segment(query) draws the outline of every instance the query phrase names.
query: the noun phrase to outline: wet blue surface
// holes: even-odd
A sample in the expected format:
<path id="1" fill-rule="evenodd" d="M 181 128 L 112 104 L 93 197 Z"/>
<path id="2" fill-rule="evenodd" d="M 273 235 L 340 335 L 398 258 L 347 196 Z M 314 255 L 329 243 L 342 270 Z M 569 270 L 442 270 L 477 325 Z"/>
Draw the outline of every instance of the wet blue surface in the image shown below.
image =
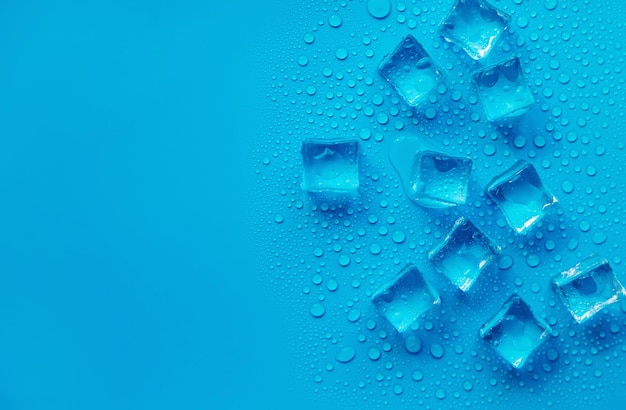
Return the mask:
<path id="1" fill-rule="evenodd" d="M 269 47 L 271 80 L 267 85 L 268 109 L 275 117 L 260 140 L 255 166 L 264 216 L 257 230 L 268 254 L 262 269 L 270 294 L 284 301 L 292 310 L 298 341 L 290 356 L 304 387 L 319 405 L 334 408 L 478 408 L 482 409 L 553 408 L 562 409 L 617 408 L 624 398 L 624 334 L 626 303 L 613 303 L 582 324 L 576 322 L 553 287 L 552 278 L 594 253 L 610 261 L 617 279 L 623 280 L 624 174 L 624 61 L 626 57 L 622 42 L 626 29 L 618 17 L 625 11 L 623 1 L 596 3 L 585 0 L 491 0 L 491 4 L 507 16 L 506 30 L 497 35 L 504 23 L 486 9 L 477 14 L 486 24 L 460 28 L 473 32 L 469 52 L 441 37 L 440 26 L 456 2 L 452 0 L 378 1 L 304 1 L 293 5 L 295 19 L 276 48 Z M 318 197 L 302 191 L 299 186 L 303 170 L 297 149 L 305 138 L 358 138 L 360 187 L 354 197 Z M 468 217 L 501 251 L 464 292 L 429 261 L 429 252 L 442 244 L 457 218 Z M 472 160 L 465 201 L 452 206 L 426 207 L 414 202 L 416 154 L 424 150 Z M 371 301 L 373 295 L 396 277 L 405 264 L 414 264 L 442 298 L 401 334 Z M 417 103 L 404 95 L 378 68 L 409 34 L 421 45 L 418 53 L 441 68 L 442 79 Z M 488 184 L 522 160 L 537 170 L 507 186 L 506 201 L 496 204 L 487 191 Z M 503 314 L 499 348 L 480 336 L 480 330 L 514 294 L 528 304 Z M 401 78 L 419 70 L 419 58 L 392 65 Z M 463 248 L 451 256 L 462 259 Z"/>
<path id="2" fill-rule="evenodd" d="M 624 281 L 624 87 L 624 2 L 575 0 L 493 0 L 494 5 L 511 17 L 509 27 L 486 57 L 477 61 L 439 36 L 438 29 L 454 1 L 318 0 L 221 3 L 192 1 L 174 2 L 4 2 L 0 7 L 0 120 L 2 181 L 0 319 L 0 406 L 4 409 L 164 409 L 317 408 L 342 409 L 467 408 L 619 408 L 625 397 L 625 303 L 615 303 L 578 325 L 550 283 L 553 277 L 594 253 L 609 261 L 617 279 Z M 406 151 L 419 146 L 473 160 L 466 203 L 446 209 L 428 209 L 411 202 L 389 156 L 393 146 Z M 524 235 L 517 235 L 485 191 L 489 182 L 520 159 L 531 162 L 559 203 Z M 302 190 L 302 141 L 311 138 L 359 139 L 359 189 L 348 197 L 314 195 Z M 468 217 L 503 251 L 465 294 L 428 262 L 428 252 L 440 243 L 458 216 Z M 479 336 L 480 327 L 516 292 L 553 331 L 516 370 Z M 411 33 L 442 70 L 442 80 L 417 107 L 409 107 L 377 70 L 384 57 Z M 401 336 L 372 303 L 373 294 L 397 275 L 406 264 L 414 264 L 440 295 L 441 303 L 423 314 Z M 489 122 L 473 81 L 473 73 L 516 55 L 535 103 L 519 117 Z M 399 138 L 419 143 L 394 144 Z"/>

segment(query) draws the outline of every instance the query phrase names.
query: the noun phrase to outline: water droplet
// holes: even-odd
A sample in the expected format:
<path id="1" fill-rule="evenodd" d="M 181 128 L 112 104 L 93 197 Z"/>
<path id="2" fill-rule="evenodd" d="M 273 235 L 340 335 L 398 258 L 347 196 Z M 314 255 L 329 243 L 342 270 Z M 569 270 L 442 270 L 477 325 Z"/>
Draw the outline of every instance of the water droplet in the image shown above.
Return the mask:
<path id="1" fill-rule="evenodd" d="M 277 223 L 282 223 L 284 220 L 284 216 L 280 214 L 276 214 L 274 218 L 274 221 Z"/>
<path id="2" fill-rule="evenodd" d="M 311 305 L 310 309 L 310 313 L 313 317 L 318 318 L 324 316 L 325 312 L 325 308 L 323 304 L 319 303 L 315 303 Z"/>
<path id="3" fill-rule="evenodd" d="M 376 255 L 380 254 L 382 247 L 377 243 L 372 243 L 369 248 L 371 254 Z"/>
<path id="4" fill-rule="evenodd" d="M 382 353 L 381 352 L 377 347 L 371 347 L 368 351 L 368 357 L 373 361 L 374 361 L 378 360 L 381 356 Z"/>
<path id="5" fill-rule="evenodd" d="M 347 255 L 343 254 L 339 256 L 338 261 L 339 265 L 345 267 L 349 265 L 351 261 L 350 257 Z"/>
<path id="6" fill-rule="evenodd" d="M 539 256 L 535 254 L 529 254 L 526 260 L 528 266 L 533 267 L 533 268 L 538 266 L 539 265 L 541 261 Z"/>
<path id="7" fill-rule="evenodd" d="M 379 19 L 383 19 L 389 15 L 391 10 L 391 5 L 389 0 L 367 0 L 367 9 L 370 15 L 375 18 Z"/>
<path id="8" fill-rule="evenodd" d="M 534 145 L 538 148 L 544 148 L 547 142 L 545 137 L 541 135 L 536 135 L 533 141 Z"/>
<path id="9" fill-rule="evenodd" d="M 441 344 L 433 343 L 430 348 L 430 352 L 433 357 L 437 359 L 441 359 L 444 356 L 445 352 L 444 348 Z"/>
<path id="10" fill-rule="evenodd" d="M 404 242 L 406 238 L 406 236 L 404 232 L 402 231 L 395 231 L 392 235 L 392 239 L 395 243 L 400 244 Z"/>
<path id="11" fill-rule="evenodd" d="M 573 192 L 574 188 L 574 184 L 570 181 L 564 181 L 561 186 L 562 191 L 568 194 Z"/>
<path id="12" fill-rule="evenodd" d="M 509 255 L 503 255 L 499 258 L 498 263 L 498 267 L 503 270 L 507 270 L 511 268 L 513 265 L 513 258 Z"/>
<path id="13" fill-rule="evenodd" d="M 546 354 L 548 360 L 553 362 L 557 360 L 559 356 L 559 355 L 557 350 L 553 348 L 550 349 L 549 348 Z"/>
<path id="14" fill-rule="evenodd" d="M 487 143 L 483 148 L 483 153 L 488 156 L 491 156 L 495 154 L 496 152 L 496 147 L 495 145 L 491 143 Z"/>
<path id="15" fill-rule="evenodd" d="M 589 221 L 584 220 L 579 223 L 579 229 L 583 232 L 587 232 L 591 229 L 591 225 Z"/>
<path id="16" fill-rule="evenodd" d="M 593 244 L 600 245 L 606 242 L 607 238 L 607 235 L 603 232 L 596 232 L 592 237 Z"/>
<path id="17" fill-rule="evenodd" d="M 330 279 L 329 281 L 328 279 L 326 286 L 329 291 L 333 292 L 337 290 L 338 288 L 338 282 L 334 279 Z"/>
<path id="18" fill-rule="evenodd" d="M 347 346 L 342 348 L 337 352 L 337 353 L 335 357 L 336 360 L 341 363 L 347 363 L 351 361 L 355 358 L 356 354 L 356 350 L 352 347 L 351 346 Z"/>
<path id="19" fill-rule="evenodd" d="M 595 176 L 597 172 L 597 170 L 593 165 L 589 165 L 586 169 L 586 174 L 589 176 Z"/>
<path id="20" fill-rule="evenodd" d="M 412 335 L 407 336 L 404 341 L 404 346 L 406 350 L 410 353 L 415 354 L 420 352 L 422 347 L 422 342 L 418 335 L 410 334 Z"/>
<path id="21" fill-rule="evenodd" d="M 359 137 L 363 140 L 368 140 L 371 138 L 372 134 L 371 130 L 367 128 L 362 128 L 359 132 Z"/>
<path id="22" fill-rule="evenodd" d="M 517 23 L 518 27 L 522 28 L 526 28 L 528 26 L 529 22 L 528 18 L 525 16 L 518 16 L 516 23 Z"/>
<path id="23" fill-rule="evenodd" d="M 350 322 L 355 322 L 359 320 L 361 316 L 361 314 L 360 310 L 356 309 L 353 309 L 349 311 L 347 317 Z"/>
<path id="24" fill-rule="evenodd" d="M 545 0 L 544 5 L 544 7 L 548 10 L 554 10 L 557 6 L 557 0 Z"/>
<path id="25" fill-rule="evenodd" d="M 328 20 L 329 23 L 331 27 L 336 28 L 340 27 L 342 23 L 342 18 L 338 15 L 331 15 Z"/>
<path id="26" fill-rule="evenodd" d="M 523 148 L 526 144 L 526 139 L 524 136 L 520 135 L 519 135 L 515 137 L 513 142 L 516 148 Z"/>
<path id="27" fill-rule="evenodd" d="M 298 59 L 298 64 L 301 66 L 306 66 L 308 63 L 309 62 L 308 57 L 304 56 L 300 56 Z"/>
<path id="28" fill-rule="evenodd" d="M 428 107 L 425 111 L 424 113 L 426 118 L 430 120 L 434 119 L 436 117 L 437 113 L 437 112 L 434 108 L 430 107 Z"/>
<path id="29" fill-rule="evenodd" d="M 337 49 L 335 54 L 337 59 L 341 60 L 345 60 L 348 56 L 348 50 L 342 47 Z"/>

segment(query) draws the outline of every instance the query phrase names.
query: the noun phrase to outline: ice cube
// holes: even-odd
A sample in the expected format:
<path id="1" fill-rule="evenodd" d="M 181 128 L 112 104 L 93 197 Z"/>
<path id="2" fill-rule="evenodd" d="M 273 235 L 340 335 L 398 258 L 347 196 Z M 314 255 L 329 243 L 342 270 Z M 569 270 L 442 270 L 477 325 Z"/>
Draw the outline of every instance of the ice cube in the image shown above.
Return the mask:
<path id="1" fill-rule="evenodd" d="M 477 86 L 478 95 L 481 101 L 488 120 L 495 121 L 505 118 L 518 116 L 524 113 L 534 102 L 534 98 L 524 79 L 519 59 L 515 57 L 477 72 L 472 76 Z"/>
<path id="2" fill-rule="evenodd" d="M 452 156 L 443 153 L 431 151 L 421 151 L 415 154 L 413 169 L 411 173 L 410 185 L 411 191 L 410 197 L 419 204 L 428 207 L 444 207 L 465 204 L 467 196 L 469 179 L 473 162 L 469 158 Z"/>
<path id="3" fill-rule="evenodd" d="M 487 186 L 487 193 L 501 210 L 510 226 L 519 234 L 523 234 L 544 216 L 547 208 L 557 203 L 557 199 L 544 187 L 534 166 L 520 159 L 513 166 L 494 178 Z"/>
<path id="4" fill-rule="evenodd" d="M 428 95 L 438 84 L 443 76 L 441 70 L 433 61 L 418 41 L 412 35 L 407 35 L 395 49 L 383 59 L 378 68 L 379 72 L 396 90 L 409 106 L 415 107 L 425 100 Z"/>
<path id="5" fill-rule="evenodd" d="M 461 48 L 474 60 L 478 60 L 487 56 L 506 29 L 509 19 L 508 15 L 483 0 L 457 0 L 450 12 L 439 27 L 439 32 L 442 37 Z"/>
<path id="6" fill-rule="evenodd" d="M 577 323 L 582 323 L 604 308 L 626 297 L 626 290 L 616 277 L 607 259 L 602 258 L 597 255 L 592 255 L 571 268 L 557 275 L 553 279 L 554 288 Z"/>
<path id="7" fill-rule="evenodd" d="M 439 152 L 437 148 L 419 138 L 409 138 L 401 137 L 391 142 L 389 153 L 389 159 L 399 175 L 406 195 L 413 201 L 425 207 L 432 208 L 444 208 L 465 203 L 467 198 L 468 184 L 472 166 L 472 162 L 469 158 L 453 156 L 445 153 Z"/>
<path id="8" fill-rule="evenodd" d="M 470 288 L 484 269 L 494 260 L 499 252 L 499 248 L 469 220 L 461 216 L 454 224 L 451 230 L 440 244 L 430 251 L 429 258 L 438 270 L 446 276 L 457 287 L 464 292 Z"/>
<path id="9" fill-rule="evenodd" d="M 304 170 L 302 184 L 302 189 L 311 192 L 330 192 L 347 193 L 356 191 L 359 186 L 358 163 L 358 141 L 351 139 L 337 139 L 333 140 L 315 139 L 308 139 L 303 142 L 301 151 L 303 159 Z"/>
<path id="10" fill-rule="evenodd" d="M 393 280 L 380 288 L 372 297 L 372 301 L 380 313 L 384 315 L 389 322 L 401 333 L 408 329 L 421 315 L 436 305 L 440 304 L 440 298 L 438 293 L 424 278 L 421 272 L 414 265 L 407 265 L 402 270 Z"/>
<path id="11" fill-rule="evenodd" d="M 552 332 L 548 324 L 534 315 L 527 303 L 522 300 L 518 295 L 514 294 L 506 301 L 496 315 L 486 322 L 480 329 L 480 336 L 492 346 L 500 356 L 516 368 L 522 367 L 532 353 Z"/>

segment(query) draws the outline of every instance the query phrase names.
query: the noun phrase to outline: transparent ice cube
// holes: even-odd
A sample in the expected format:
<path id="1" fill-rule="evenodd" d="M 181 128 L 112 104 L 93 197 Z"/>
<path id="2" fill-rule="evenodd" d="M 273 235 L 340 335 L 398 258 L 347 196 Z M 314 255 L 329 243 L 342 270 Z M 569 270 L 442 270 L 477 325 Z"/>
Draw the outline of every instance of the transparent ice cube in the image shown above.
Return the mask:
<path id="1" fill-rule="evenodd" d="M 480 336 L 492 346 L 500 356 L 516 368 L 522 367 L 535 349 L 552 333 L 548 324 L 534 315 L 527 303 L 522 300 L 518 295 L 514 294 L 506 301 L 496 315 L 485 323 L 480 330 Z"/>
<path id="2" fill-rule="evenodd" d="M 320 139 L 308 139 L 303 142 L 301 151 L 304 168 L 302 184 L 302 189 L 311 192 L 355 192 L 359 186 L 358 163 L 358 141 L 351 139 L 326 140 Z"/>
<path id="3" fill-rule="evenodd" d="M 437 148 L 419 138 L 407 137 L 401 137 L 391 142 L 389 153 L 389 159 L 398 174 L 407 197 L 422 206 L 430 208 L 444 208 L 465 203 L 467 198 L 468 183 L 473 161 L 467 158 L 454 156 L 437 151 Z"/>
<path id="4" fill-rule="evenodd" d="M 379 72 L 396 90 L 409 106 L 418 106 L 438 84 L 442 77 L 442 72 L 439 67 L 435 64 L 419 42 L 412 35 L 407 35 L 395 49 L 383 59 L 378 68 Z"/>
<path id="5" fill-rule="evenodd" d="M 402 270 L 393 280 L 380 288 L 372 297 L 372 301 L 380 313 L 384 315 L 389 322 L 401 333 L 408 329 L 421 315 L 436 305 L 440 304 L 440 298 L 438 293 L 424 278 L 421 272 L 414 265 L 407 265 Z"/>
<path id="6" fill-rule="evenodd" d="M 582 323 L 604 308 L 626 297 L 626 290 L 616 277 L 607 259 L 602 258 L 597 255 L 593 255 L 553 278 L 553 284 L 556 291 L 577 323 Z"/>
<path id="7" fill-rule="evenodd" d="M 487 186 L 487 193 L 501 210 L 510 226 L 519 234 L 523 234 L 544 216 L 547 208 L 557 203 L 557 199 L 544 187 L 534 166 L 520 159 L 513 166 L 494 178 Z"/>
<path id="8" fill-rule="evenodd" d="M 421 151 L 415 154 L 414 162 L 410 180 L 411 199 L 421 205 L 428 207 L 443 207 L 459 205 L 466 203 L 469 179 L 473 162 L 467 158 L 447 155 L 443 153 L 431 151 Z"/>
<path id="9" fill-rule="evenodd" d="M 472 76 L 477 86 L 478 95 L 481 101 L 488 120 L 495 121 L 505 118 L 518 116 L 524 113 L 534 102 L 534 98 L 524 79 L 519 59 L 515 57 L 477 72 Z"/>
<path id="10" fill-rule="evenodd" d="M 440 244 L 430 251 L 429 258 L 438 270 L 446 276 L 457 287 L 464 292 L 470 288 L 484 269 L 494 260 L 499 252 L 499 248 L 469 220 L 461 216 L 454 224 L 451 230 Z"/>
<path id="11" fill-rule="evenodd" d="M 497 41 L 507 28 L 509 16 L 483 0 L 457 0 L 450 12 L 439 27 L 439 32 L 442 37 L 464 50 L 469 56 L 475 60 L 481 59 L 488 55 Z"/>

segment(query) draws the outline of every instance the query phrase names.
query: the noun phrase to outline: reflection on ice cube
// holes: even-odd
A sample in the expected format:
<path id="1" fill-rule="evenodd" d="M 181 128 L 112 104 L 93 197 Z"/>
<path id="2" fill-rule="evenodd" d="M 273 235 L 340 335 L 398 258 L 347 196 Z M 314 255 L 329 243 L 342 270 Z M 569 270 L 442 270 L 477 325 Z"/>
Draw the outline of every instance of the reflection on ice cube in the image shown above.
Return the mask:
<path id="1" fill-rule="evenodd" d="M 575 320 L 579 323 L 584 322 L 606 307 L 626 297 L 626 290 L 616 276 L 607 260 L 596 255 L 593 255 L 553 278 L 553 284 L 556 291 Z"/>
<path id="2" fill-rule="evenodd" d="M 304 168 L 302 184 L 302 189 L 311 192 L 355 192 L 359 186 L 358 163 L 358 141 L 351 139 L 325 140 L 320 139 L 308 139 L 303 142 L 301 150 Z"/>
<path id="3" fill-rule="evenodd" d="M 522 300 L 518 295 L 514 294 L 506 301 L 496 315 L 486 322 L 480 329 L 480 336 L 493 347 L 500 356 L 516 368 L 522 367 L 536 348 L 552 333 L 548 324 L 534 315 L 527 303 Z"/>
<path id="4" fill-rule="evenodd" d="M 544 187 L 534 166 L 521 160 L 516 162 L 513 166 L 494 178 L 487 187 L 487 192 L 496 205 L 502 210 L 509 225 L 519 234 L 524 234 L 545 215 L 547 208 L 557 203 L 557 199 Z"/>
<path id="5" fill-rule="evenodd" d="M 443 77 L 441 69 L 436 65 L 418 41 L 413 36 L 408 35 L 401 42 L 390 54 L 386 56 L 380 64 L 378 69 L 380 74 L 392 85 L 408 105 L 414 107 L 420 104 L 438 84 Z"/>
<path id="6" fill-rule="evenodd" d="M 446 276 L 456 286 L 464 292 L 468 291 L 480 274 L 496 257 L 500 249 L 494 245 L 488 237 L 484 234 L 468 219 L 461 217 L 455 223 L 451 230 L 440 244 L 430 251 L 429 258 L 436 268 Z"/>
<path id="7" fill-rule="evenodd" d="M 526 112 L 531 105 L 534 104 L 534 98 L 524 79 L 519 59 L 515 57 L 500 63 L 476 72 L 473 77 L 477 86 L 477 90 L 488 120 L 495 121 L 505 118 L 518 116 Z"/>
<path id="8" fill-rule="evenodd" d="M 471 58 L 478 60 L 487 56 L 493 48 L 497 41 L 507 28 L 509 17 L 503 12 L 494 7 L 485 0 L 457 0 L 450 12 L 441 24 L 439 30 L 440 35 L 450 42 L 464 50 Z"/>
<path id="9" fill-rule="evenodd" d="M 433 208 L 444 208 L 464 204 L 467 200 L 469 180 L 473 163 L 469 158 L 455 156 L 441 152 L 418 138 L 409 138 L 401 137 L 391 143 L 389 154 L 390 160 L 401 180 L 405 193 L 409 199 L 424 207 Z"/>
<path id="10" fill-rule="evenodd" d="M 413 265 L 407 265 L 395 278 L 381 287 L 372 297 L 372 301 L 380 313 L 384 315 L 391 324 L 401 333 L 408 329 L 421 315 L 436 305 L 440 304 L 440 298 L 438 293 L 423 277 L 422 273 Z"/>

